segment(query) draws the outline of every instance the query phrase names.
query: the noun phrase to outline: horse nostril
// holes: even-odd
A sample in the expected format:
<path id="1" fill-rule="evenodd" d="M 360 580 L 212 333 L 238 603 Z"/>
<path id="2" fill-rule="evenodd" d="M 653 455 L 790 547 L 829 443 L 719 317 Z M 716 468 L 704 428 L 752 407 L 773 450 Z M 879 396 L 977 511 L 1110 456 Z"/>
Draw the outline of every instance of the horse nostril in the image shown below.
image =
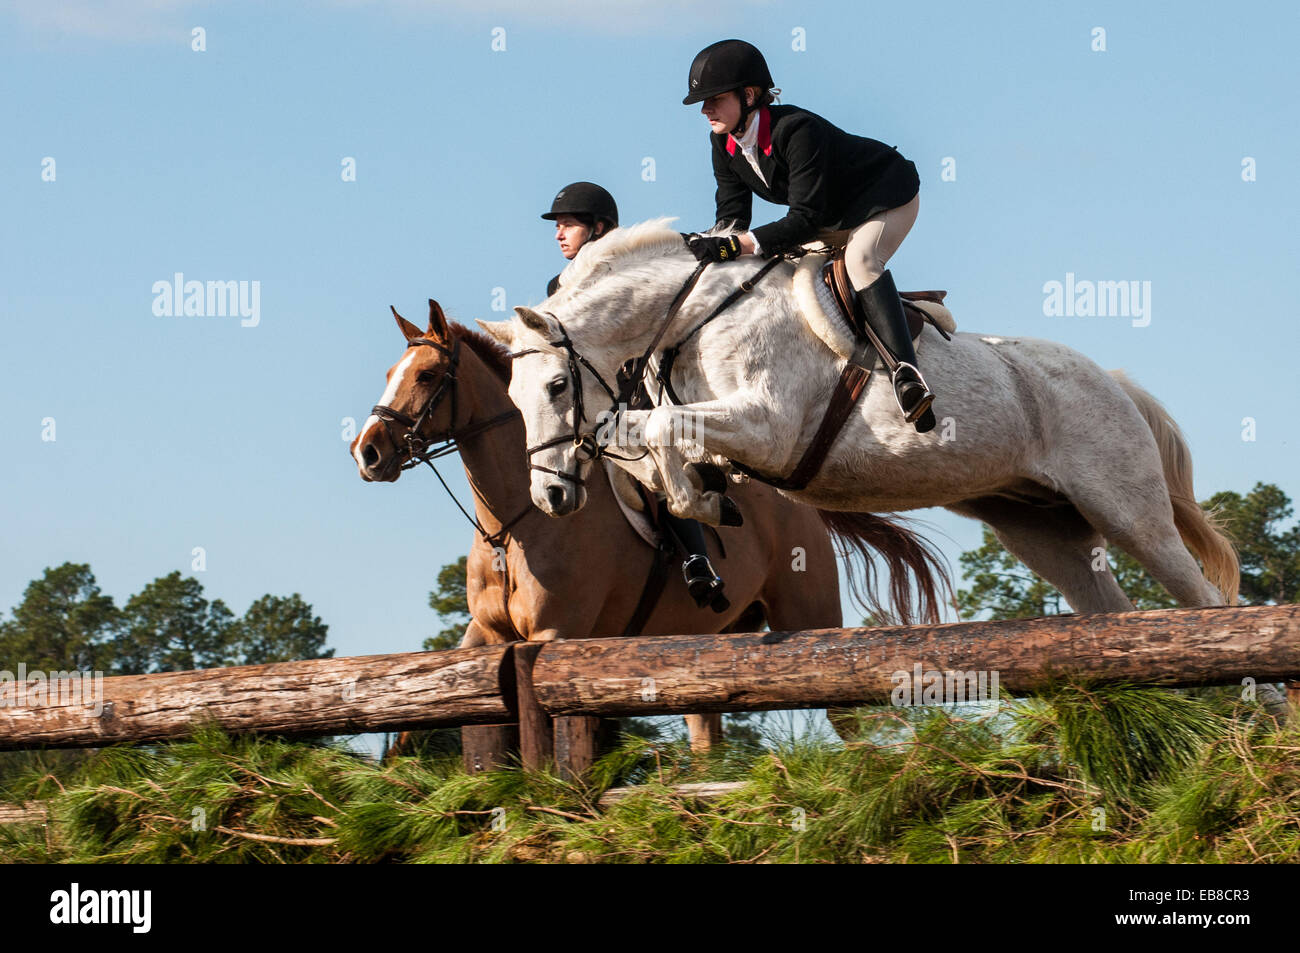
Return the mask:
<path id="1" fill-rule="evenodd" d="M 361 449 L 361 456 L 363 461 L 368 468 L 372 468 L 378 463 L 380 458 L 377 450 L 372 443 L 367 443 Z"/>
<path id="2" fill-rule="evenodd" d="M 563 487 L 556 485 L 552 485 L 547 488 L 548 499 L 552 507 L 556 509 L 560 508 L 564 501 L 565 496 L 565 492 Z"/>

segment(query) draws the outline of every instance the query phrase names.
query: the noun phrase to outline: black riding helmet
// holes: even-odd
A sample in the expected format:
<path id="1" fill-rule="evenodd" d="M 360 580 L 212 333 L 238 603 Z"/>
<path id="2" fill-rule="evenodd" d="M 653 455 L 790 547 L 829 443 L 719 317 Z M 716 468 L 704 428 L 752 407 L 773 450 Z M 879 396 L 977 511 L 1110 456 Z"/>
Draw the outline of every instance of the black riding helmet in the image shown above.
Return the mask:
<path id="1" fill-rule="evenodd" d="M 698 52 L 691 65 L 688 78 L 688 93 L 682 102 L 686 106 L 725 92 L 755 86 L 767 90 L 773 87 L 774 83 L 762 53 L 750 43 L 736 39 L 728 39 L 713 44 Z"/>
<path id="2" fill-rule="evenodd" d="M 549 212 L 541 215 L 544 220 L 555 220 L 562 214 L 591 218 L 593 230 L 595 221 L 606 221 L 607 229 L 618 227 L 618 212 L 616 204 L 610 193 L 600 186 L 589 182 L 577 182 L 566 186 L 557 193 Z"/>

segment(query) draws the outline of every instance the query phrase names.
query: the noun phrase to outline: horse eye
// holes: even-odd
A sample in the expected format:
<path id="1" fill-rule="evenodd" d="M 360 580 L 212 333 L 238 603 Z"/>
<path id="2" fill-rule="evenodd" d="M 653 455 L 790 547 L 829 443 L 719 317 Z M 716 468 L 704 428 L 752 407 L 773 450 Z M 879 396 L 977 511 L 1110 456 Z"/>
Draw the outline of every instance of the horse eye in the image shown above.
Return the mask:
<path id="1" fill-rule="evenodd" d="M 548 384 L 548 393 L 550 397 L 555 398 L 564 392 L 567 386 L 568 381 L 564 378 L 557 378 Z"/>
<path id="2" fill-rule="evenodd" d="M 435 372 L 431 371 L 422 371 L 417 376 L 417 382 L 425 384 L 432 383 L 435 381 L 437 376 Z"/>

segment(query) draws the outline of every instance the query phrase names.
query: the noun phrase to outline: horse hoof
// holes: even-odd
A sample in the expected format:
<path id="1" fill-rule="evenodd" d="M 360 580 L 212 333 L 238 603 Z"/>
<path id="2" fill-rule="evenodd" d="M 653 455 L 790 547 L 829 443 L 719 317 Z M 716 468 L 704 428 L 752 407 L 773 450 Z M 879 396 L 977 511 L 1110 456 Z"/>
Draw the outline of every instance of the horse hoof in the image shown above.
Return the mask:
<path id="1" fill-rule="evenodd" d="M 742 513 L 738 505 L 731 498 L 724 496 L 720 502 L 720 508 L 721 512 L 720 525 L 737 527 L 742 526 L 744 522 Z"/>
<path id="2" fill-rule="evenodd" d="M 726 476 L 722 469 L 715 464 L 707 463 L 693 463 L 687 465 L 699 475 L 703 487 L 702 492 L 714 492 L 725 493 L 728 485 Z"/>

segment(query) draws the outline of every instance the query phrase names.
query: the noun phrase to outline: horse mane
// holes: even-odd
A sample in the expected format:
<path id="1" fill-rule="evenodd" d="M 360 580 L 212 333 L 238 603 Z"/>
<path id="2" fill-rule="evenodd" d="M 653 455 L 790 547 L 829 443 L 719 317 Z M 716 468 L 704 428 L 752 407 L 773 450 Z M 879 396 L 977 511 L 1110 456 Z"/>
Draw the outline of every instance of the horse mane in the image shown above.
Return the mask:
<path id="1" fill-rule="evenodd" d="M 474 352 L 503 381 L 508 384 L 511 377 L 511 359 L 509 351 L 494 339 L 483 333 L 456 322 L 448 322 L 452 335 L 460 340 Z"/>
<path id="2" fill-rule="evenodd" d="M 637 263 L 646 259 L 662 257 L 675 252 L 686 253 L 680 233 L 670 226 L 677 219 L 670 217 L 661 217 L 629 226 L 616 228 L 596 241 L 586 243 L 563 273 L 560 292 L 580 288 L 600 271 L 632 259 Z"/>

